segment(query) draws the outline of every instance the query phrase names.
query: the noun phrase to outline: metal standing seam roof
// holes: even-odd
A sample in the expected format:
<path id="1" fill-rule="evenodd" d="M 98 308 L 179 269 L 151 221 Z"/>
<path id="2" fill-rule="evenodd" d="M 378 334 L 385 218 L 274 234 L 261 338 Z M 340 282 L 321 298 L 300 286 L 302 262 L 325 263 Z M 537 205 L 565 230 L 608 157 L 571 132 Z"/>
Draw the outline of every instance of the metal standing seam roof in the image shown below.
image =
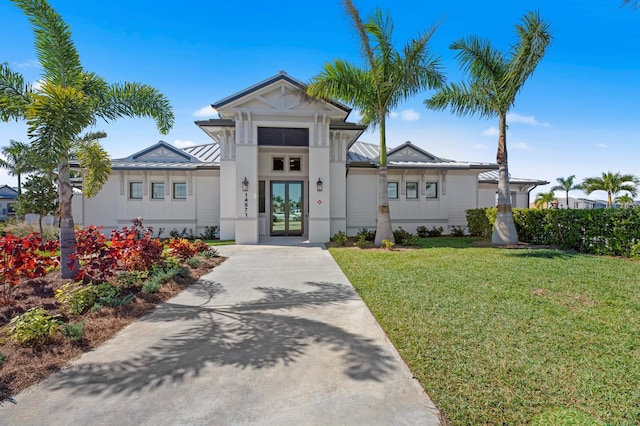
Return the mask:
<path id="1" fill-rule="evenodd" d="M 478 179 L 480 183 L 498 183 L 499 173 L 497 170 L 493 170 L 481 173 L 480 173 Z M 548 181 L 540 180 L 536 179 L 522 178 L 515 178 L 509 175 L 509 183 L 528 184 L 545 185 L 551 183 Z"/>
<path id="2" fill-rule="evenodd" d="M 497 164 L 493 163 L 465 162 L 437 158 L 433 161 L 405 160 L 388 160 L 388 166 L 392 168 L 414 168 L 418 169 L 422 168 L 443 169 L 490 169 L 497 168 Z M 362 142 L 355 142 L 348 151 L 347 156 L 348 163 L 367 163 L 372 166 L 377 167 L 379 159 L 379 149 L 378 145 Z"/>

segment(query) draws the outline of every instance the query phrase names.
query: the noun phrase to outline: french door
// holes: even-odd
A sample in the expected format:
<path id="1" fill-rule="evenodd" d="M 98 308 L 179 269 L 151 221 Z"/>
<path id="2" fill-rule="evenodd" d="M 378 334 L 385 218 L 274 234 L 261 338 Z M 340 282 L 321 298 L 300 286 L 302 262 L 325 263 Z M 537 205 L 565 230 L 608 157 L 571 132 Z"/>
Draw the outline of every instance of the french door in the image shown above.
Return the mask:
<path id="1" fill-rule="evenodd" d="M 303 181 L 271 181 L 271 222 L 270 227 L 271 235 L 296 236 L 303 235 L 303 225 L 304 221 L 303 208 Z"/>

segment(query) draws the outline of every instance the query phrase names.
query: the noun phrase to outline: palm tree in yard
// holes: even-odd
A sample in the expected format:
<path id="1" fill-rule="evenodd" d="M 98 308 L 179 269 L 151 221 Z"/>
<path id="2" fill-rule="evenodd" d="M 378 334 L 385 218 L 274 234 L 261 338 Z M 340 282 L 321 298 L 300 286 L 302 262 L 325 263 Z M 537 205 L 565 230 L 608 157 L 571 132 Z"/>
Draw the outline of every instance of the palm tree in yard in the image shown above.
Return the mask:
<path id="1" fill-rule="evenodd" d="M 18 195 L 21 195 L 22 191 L 22 175 L 36 171 L 37 169 L 34 165 L 34 159 L 29 145 L 15 140 L 11 140 L 9 146 L 5 146 L 1 150 L 4 159 L 0 158 L 0 168 L 6 168 L 10 176 L 16 176 L 18 184 Z"/>
<path id="2" fill-rule="evenodd" d="M 28 18 L 33 30 L 36 54 L 42 70 L 39 89 L 26 84 L 22 75 L 14 71 L 5 63 L 0 65 L 0 117 L 3 121 L 14 120 L 26 120 L 31 144 L 43 164 L 55 164 L 57 169 L 57 182 L 60 210 L 61 273 L 63 278 L 72 278 L 76 266 L 71 261 L 76 243 L 72 210 L 72 192 L 69 161 L 72 150 L 81 146 L 78 156 L 86 184 L 83 188 L 85 196 L 94 196 L 110 176 L 110 164 L 107 152 L 94 140 L 80 144 L 76 143 L 88 137 L 80 135 L 87 129 L 95 125 L 99 119 L 110 121 L 122 117 L 149 117 L 154 119 L 160 132 L 166 134 L 173 125 L 174 117 L 168 100 L 154 88 L 140 83 L 109 84 L 95 73 L 89 72 L 82 67 L 78 53 L 72 40 L 70 28 L 45 0 L 11 0 Z"/>
<path id="3" fill-rule="evenodd" d="M 495 244 L 516 244 L 518 239 L 511 210 L 506 132 L 507 128 L 506 117 L 523 85 L 530 78 L 546 51 L 551 41 L 549 25 L 542 20 L 537 13 L 530 12 L 522 18 L 522 23 L 516 26 L 517 41 L 506 55 L 494 48 L 489 41 L 472 36 L 455 41 L 450 47 L 458 52 L 456 56 L 460 62 L 462 68 L 469 76 L 469 82 L 447 84 L 431 98 L 425 101 L 426 107 L 438 110 L 449 108 L 458 115 L 475 115 L 486 118 L 497 117 L 499 122 L 499 133 L 497 155 L 497 162 L 499 166 L 498 195 L 498 212 L 491 241 Z"/>
<path id="4" fill-rule="evenodd" d="M 582 188 L 585 192 L 588 195 L 595 191 L 601 190 L 607 192 L 607 197 L 608 205 L 610 208 L 613 204 L 612 200 L 614 196 L 623 191 L 628 191 L 633 198 L 638 194 L 638 185 L 640 185 L 640 179 L 636 176 L 632 174 L 622 174 L 619 172 L 609 172 L 603 172 L 600 177 L 590 177 L 583 179 Z"/>
<path id="5" fill-rule="evenodd" d="M 386 119 L 390 112 L 404 100 L 427 89 L 441 86 L 444 82 L 444 75 L 440 72 L 439 59 L 431 55 L 428 48 L 428 43 L 436 28 L 428 30 L 406 44 L 401 51 L 396 50 L 392 38 L 393 24 L 389 15 L 378 10 L 364 23 L 351 0 L 344 0 L 345 10 L 352 20 L 360 40 L 360 48 L 363 53 L 365 65 L 361 67 L 348 61 L 338 60 L 326 64 L 318 75 L 314 77 L 308 87 L 307 94 L 313 97 L 325 99 L 337 99 L 352 105 L 362 113 L 362 124 L 379 127 L 380 136 L 379 151 L 378 203 L 376 235 L 374 244 L 380 246 L 384 239 L 394 241 L 390 218 L 387 175 Z"/>
<path id="6" fill-rule="evenodd" d="M 544 208 L 549 208 L 552 202 L 556 200 L 555 194 L 552 190 L 551 192 L 545 193 L 538 193 L 534 202 L 535 206 L 539 209 Z"/>
<path id="7" fill-rule="evenodd" d="M 569 205 L 569 192 L 573 190 L 579 190 L 583 187 L 579 184 L 574 184 L 575 176 L 576 175 L 572 175 L 566 178 L 560 177 L 555 180 L 559 183 L 552 187 L 550 191 L 564 191 L 565 193 L 566 208 L 570 208 Z"/>
<path id="8" fill-rule="evenodd" d="M 614 199 L 615 202 L 619 204 L 621 208 L 628 208 L 632 206 L 633 206 L 634 202 L 633 198 L 629 194 L 625 194 L 618 196 Z"/>

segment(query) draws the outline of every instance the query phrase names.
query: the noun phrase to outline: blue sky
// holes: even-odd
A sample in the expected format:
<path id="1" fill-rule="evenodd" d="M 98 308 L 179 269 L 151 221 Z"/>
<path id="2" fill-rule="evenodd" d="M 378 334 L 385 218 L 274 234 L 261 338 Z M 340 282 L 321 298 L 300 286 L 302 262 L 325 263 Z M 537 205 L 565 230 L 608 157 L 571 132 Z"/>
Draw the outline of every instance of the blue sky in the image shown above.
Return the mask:
<path id="1" fill-rule="evenodd" d="M 151 120 L 131 118 L 97 126 L 109 134 L 102 144 L 114 158 L 128 155 L 161 140 L 179 145 L 210 143 L 210 139 L 192 122 L 209 117 L 206 106 L 284 70 L 301 81 L 309 81 L 327 61 L 338 58 L 360 62 L 356 36 L 338 0 L 330 0 L 310 6 L 298 1 L 228 3 L 204 1 L 167 2 L 142 0 L 99 2 L 51 0 L 53 6 L 70 26 L 84 67 L 104 77 L 108 82 L 138 81 L 153 85 L 170 99 L 176 116 L 176 123 L 169 135 L 160 135 Z M 609 170 L 640 175 L 640 10 L 621 8 L 618 0 L 515 1 L 511 0 L 459 1 L 353 0 L 364 17 L 377 7 L 390 12 L 395 24 L 394 36 L 399 46 L 419 32 L 441 23 L 430 44 L 433 55 L 440 56 L 448 80 L 459 81 L 461 76 L 449 44 L 463 36 L 477 34 L 505 51 L 514 40 L 514 26 L 528 10 L 536 10 L 550 23 L 554 39 L 548 53 L 521 92 L 509 118 L 509 163 L 512 176 L 542 179 L 554 182 L 556 178 L 575 174 L 578 180 Z M 387 142 L 390 147 L 409 141 L 438 156 L 464 161 L 495 161 L 497 142 L 496 121 L 426 110 L 421 102 L 431 94 L 427 92 L 408 100 L 396 110 L 388 125 Z M 40 77 L 31 32 L 26 18 L 8 0 L 0 0 L 0 61 L 7 62 L 33 83 Z M 0 146 L 7 145 L 10 139 L 27 141 L 24 124 L 0 123 Z M 360 140 L 377 143 L 377 133 L 368 131 Z M 0 184 L 16 182 L 0 170 Z M 605 193 L 593 193 L 594 198 L 605 198 Z"/>

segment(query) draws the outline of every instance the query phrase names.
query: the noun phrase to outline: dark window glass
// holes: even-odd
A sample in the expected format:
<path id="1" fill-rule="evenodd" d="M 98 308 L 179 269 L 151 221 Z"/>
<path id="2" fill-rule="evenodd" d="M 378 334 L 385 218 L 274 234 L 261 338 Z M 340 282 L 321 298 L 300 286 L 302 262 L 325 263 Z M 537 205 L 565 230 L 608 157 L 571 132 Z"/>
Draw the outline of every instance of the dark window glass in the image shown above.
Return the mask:
<path id="1" fill-rule="evenodd" d="M 290 157 L 289 160 L 289 171 L 300 171 L 301 169 L 301 158 L 299 157 Z"/>
<path id="2" fill-rule="evenodd" d="M 129 183 L 130 189 L 130 198 L 133 199 L 142 199 L 143 191 L 143 186 L 142 182 L 131 182 Z"/>
<path id="3" fill-rule="evenodd" d="M 165 197 L 165 186 L 164 182 L 153 182 L 151 185 L 152 199 L 164 199 Z"/>
<path id="4" fill-rule="evenodd" d="M 274 157 L 273 160 L 273 171 L 283 171 L 284 169 L 284 158 L 282 157 Z"/>
<path id="5" fill-rule="evenodd" d="M 388 182 L 388 198 L 391 199 L 397 199 L 398 197 L 398 182 Z"/>
<path id="6" fill-rule="evenodd" d="M 438 194 L 437 193 L 437 182 L 426 182 L 426 189 L 425 194 L 426 192 L 426 198 L 437 198 Z"/>
<path id="7" fill-rule="evenodd" d="M 266 198 L 265 191 L 265 181 L 261 180 L 260 182 L 259 180 L 259 213 L 265 213 L 266 211 L 266 205 L 265 196 Z"/>
<path id="8" fill-rule="evenodd" d="M 418 183 L 416 182 L 407 182 L 406 185 L 406 198 L 409 199 L 417 199 L 418 197 Z"/>
<path id="9" fill-rule="evenodd" d="M 309 146 L 309 128 L 282 128 L 260 127 L 258 129 L 258 145 L 281 146 Z"/>
<path id="10" fill-rule="evenodd" d="M 187 189 L 186 191 L 187 184 L 185 183 L 173 183 L 173 198 L 176 199 L 186 199 L 187 197 Z"/>

